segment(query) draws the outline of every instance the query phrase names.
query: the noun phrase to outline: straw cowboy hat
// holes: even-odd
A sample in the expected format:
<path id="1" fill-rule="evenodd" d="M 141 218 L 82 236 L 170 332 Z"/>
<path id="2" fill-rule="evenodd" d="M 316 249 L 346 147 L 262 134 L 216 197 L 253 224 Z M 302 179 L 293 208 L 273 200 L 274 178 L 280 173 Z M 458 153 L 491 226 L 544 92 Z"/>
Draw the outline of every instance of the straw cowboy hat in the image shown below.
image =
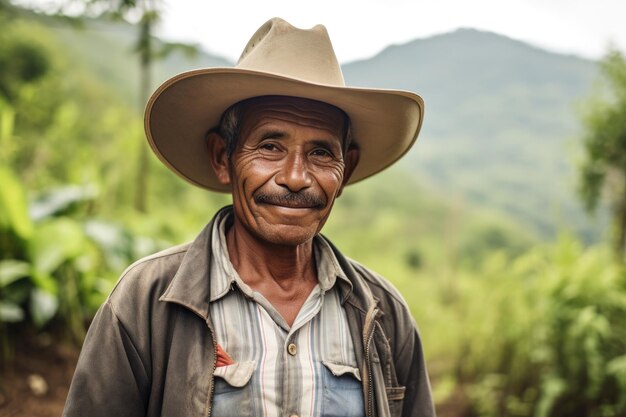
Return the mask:
<path id="1" fill-rule="evenodd" d="M 268 95 L 279 95 L 307 98 L 331 104 L 343 110 L 351 120 L 354 141 L 360 149 L 360 160 L 349 182 L 353 183 L 368 177 L 386 168 L 404 155 L 416 140 L 422 123 L 424 106 L 422 98 L 411 92 L 377 89 L 346 87 L 342 73 L 325 27 L 318 25 L 309 30 L 297 29 L 282 19 L 273 18 L 259 28 L 248 43 L 234 68 L 209 68 L 190 71 L 177 75 L 163 83 L 150 98 L 145 113 L 145 129 L 150 146 L 163 163 L 186 180 L 196 185 L 210 190 L 228 192 L 229 188 L 219 184 L 210 165 L 206 136 L 209 130 L 217 125 L 223 112 L 232 105 L 247 98 Z"/>

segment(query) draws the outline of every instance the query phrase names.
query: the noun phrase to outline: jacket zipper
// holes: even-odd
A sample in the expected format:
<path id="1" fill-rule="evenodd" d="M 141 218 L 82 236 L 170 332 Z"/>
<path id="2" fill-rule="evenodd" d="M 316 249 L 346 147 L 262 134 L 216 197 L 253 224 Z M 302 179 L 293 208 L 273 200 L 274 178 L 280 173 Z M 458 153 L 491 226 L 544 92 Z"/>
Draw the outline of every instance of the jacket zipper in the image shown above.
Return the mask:
<path id="1" fill-rule="evenodd" d="M 373 416 L 373 393 L 371 364 L 370 351 L 370 346 L 375 329 L 374 322 L 375 317 L 378 312 L 378 308 L 373 307 L 373 308 L 369 310 L 366 316 L 364 328 L 364 334 L 365 358 L 367 370 L 368 384 L 367 397 L 368 395 L 367 404 L 366 416 L 371 417 Z"/>
<path id="2" fill-rule="evenodd" d="M 211 324 L 207 324 L 209 329 L 214 351 L 214 357 L 211 372 L 211 384 L 208 396 L 207 411 L 205 417 L 210 417 L 211 415 L 212 408 L 215 379 L 214 376 L 217 365 L 217 356 L 218 354 L 217 343 Z"/>
<path id="3" fill-rule="evenodd" d="M 214 357 L 211 372 L 211 386 L 209 391 L 209 395 L 207 400 L 206 411 L 203 417 L 210 417 L 212 409 L 212 400 L 214 389 L 214 375 L 217 365 L 217 343 L 211 321 L 201 313 L 195 309 L 191 308 L 185 304 L 178 301 L 170 301 L 180 305 L 190 310 L 199 317 L 204 320 L 207 325 L 209 331 L 213 346 L 214 352 Z"/>

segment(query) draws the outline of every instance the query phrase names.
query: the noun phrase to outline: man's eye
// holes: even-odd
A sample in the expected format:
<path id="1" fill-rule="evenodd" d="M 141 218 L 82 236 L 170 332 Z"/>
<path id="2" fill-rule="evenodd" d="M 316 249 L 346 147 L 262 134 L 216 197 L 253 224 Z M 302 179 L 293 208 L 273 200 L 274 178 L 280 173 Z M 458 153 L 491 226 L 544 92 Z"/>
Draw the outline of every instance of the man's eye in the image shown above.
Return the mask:
<path id="1" fill-rule="evenodd" d="M 260 149 L 270 151 L 274 151 L 278 149 L 277 146 L 271 143 L 265 143 L 260 146 Z"/>
<path id="2" fill-rule="evenodd" d="M 316 149 L 311 153 L 313 156 L 326 157 L 331 157 L 333 156 L 331 152 L 325 149 L 323 149 L 319 148 L 321 149 Z"/>

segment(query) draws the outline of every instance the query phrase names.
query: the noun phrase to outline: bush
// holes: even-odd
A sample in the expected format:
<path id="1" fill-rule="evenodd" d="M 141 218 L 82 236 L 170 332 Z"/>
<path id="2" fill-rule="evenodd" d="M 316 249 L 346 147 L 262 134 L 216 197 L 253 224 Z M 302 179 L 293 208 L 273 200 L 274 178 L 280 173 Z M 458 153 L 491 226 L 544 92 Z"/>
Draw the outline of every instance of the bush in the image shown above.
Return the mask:
<path id="1" fill-rule="evenodd" d="M 476 273 L 456 272 L 453 276 L 443 275 L 441 280 L 424 279 L 402 282 L 400 287 L 413 286 L 413 291 L 405 290 L 423 331 L 427 350 L 436 374 L 452 376 L 469 397 L 475 416 L 626 416 L 626 278 L 623 269 L 613 263 L 608 248 L 583 249 L 577 241 L 563 237 L 558 244 L 532 250 L 514 259 L 509 259 L 499 252 L 485 261 Z"/>
<path id="2" fill-rule="evenodd" d="M 137 250 L 144 240 L 134 237 L 123 228 L 112 223 L 94 219 L 84 215 L 85 208 L 95 196 L 90 188 L 66 187 L 49 190 L 42 196 L 27 203 L 25 192 L 18 180 L 8 168 L 0 168 L 0 225 L 0 335 L 5 357 L 9 352 L 10 339 L 6 331 L 12 323 L 20 323 L 39 330 L 55 319 L 67 332 L 66 336 L 75 341 L 81 341 L 84 334 L 85 325 L 110 291 L 120 269 L 145 252 L 155 250 L 154 245 Z"/>

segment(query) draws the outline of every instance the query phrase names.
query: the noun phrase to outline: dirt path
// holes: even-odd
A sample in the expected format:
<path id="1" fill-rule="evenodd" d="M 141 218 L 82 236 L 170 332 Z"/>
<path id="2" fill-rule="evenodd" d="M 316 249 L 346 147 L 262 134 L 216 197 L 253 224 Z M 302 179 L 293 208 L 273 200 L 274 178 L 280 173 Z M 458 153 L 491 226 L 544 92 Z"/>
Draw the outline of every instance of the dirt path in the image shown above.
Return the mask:
<path id="1" fill-rule="evenodd" d="M 27 338 L 15 347 L 14 358 L 0 368 L 0 417 L 57 417 L 61 416 L 76 361 L 79 353 L 78 348 L 63 344 L 54 343 L 50 338 L 44 335 L 36 338 Z"/>

